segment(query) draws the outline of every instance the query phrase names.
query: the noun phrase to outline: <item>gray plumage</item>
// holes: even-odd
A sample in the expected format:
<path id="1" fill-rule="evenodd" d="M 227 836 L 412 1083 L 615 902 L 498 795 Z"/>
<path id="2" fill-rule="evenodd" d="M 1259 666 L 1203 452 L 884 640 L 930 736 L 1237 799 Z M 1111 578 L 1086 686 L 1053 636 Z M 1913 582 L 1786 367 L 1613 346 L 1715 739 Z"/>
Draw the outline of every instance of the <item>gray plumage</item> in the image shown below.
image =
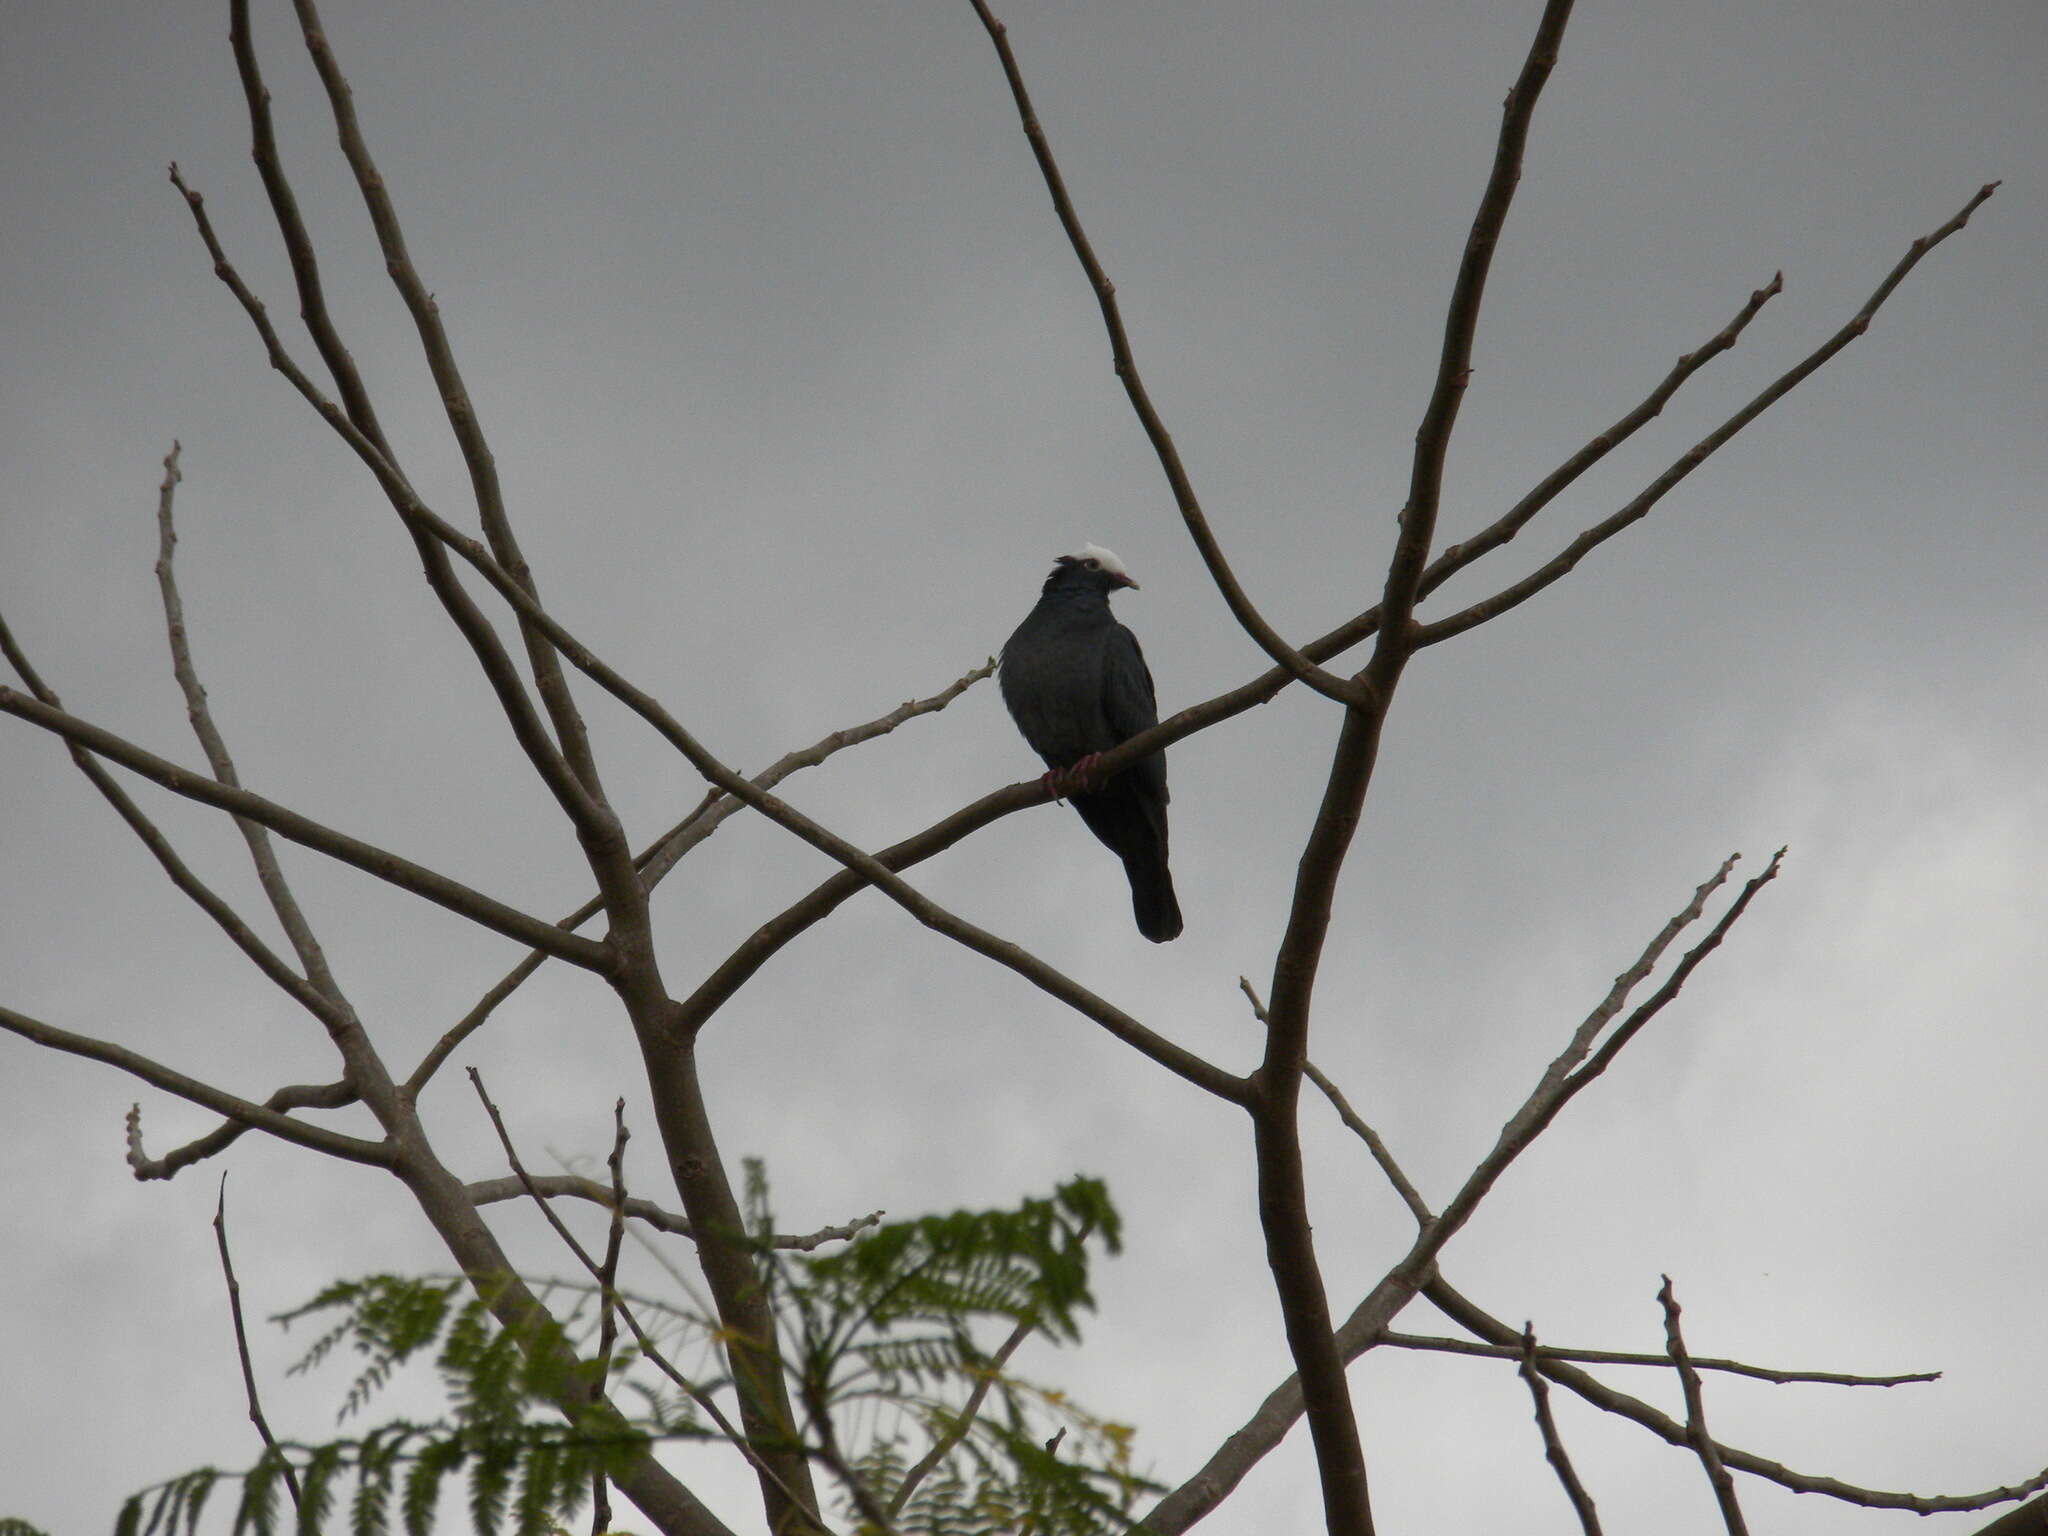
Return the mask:
<path id="1" fill-rule="evenodd" d="M 1155 943 L 1174 939 L 1183 927 L 1168 864 L 1168 794 L 1164 753 L 1151 755 L 1105 783 L 1096 783 L 1091 760 L 1158 722 L 1154 685 L 1135 635 L 1114 618 L 1107 598 L 1114 589 L 1137 586 L 1113 554 L 1090 544 L 1074 555 L 1060 557 L 1043 585 L 1039 601 L 1007 642 L 1001 656 L 1000 687 L 1004 701 L 1025 739 L 1049 767 L 1048 783 L 1073 804 L 1087 826 L 1125 864 L 1139 933 Z"/>

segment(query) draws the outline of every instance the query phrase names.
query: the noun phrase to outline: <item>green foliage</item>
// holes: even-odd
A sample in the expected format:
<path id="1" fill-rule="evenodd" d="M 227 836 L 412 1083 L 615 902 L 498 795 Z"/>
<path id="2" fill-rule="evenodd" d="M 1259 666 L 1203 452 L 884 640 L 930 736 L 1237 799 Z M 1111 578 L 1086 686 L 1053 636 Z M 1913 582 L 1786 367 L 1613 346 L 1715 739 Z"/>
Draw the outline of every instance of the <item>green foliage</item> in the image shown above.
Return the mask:
<path id="1" fill-rule="evenodd" d="M 598 1471 L 617 1472 L 645 1446 L 645 1437 L 629 1426 L 605 1436 L 563 1425 L 528 1423 L 492 1436 L 480 1436 L 448 1422 L 424 1425 L 395 1420 L 364 1435 L 311 1446 L 285 1442 L 238 1475 L 202 1468 L 131 1497 L 122 1508 L 116 1536 L 196 1536 L 204 1496 L 220 1478 L 239 1476 L 243 1491 L 230 1528 L 234 1536 L 308 1536 L 334 1528 L 336 1504 L 347 1493 L 347 1529 L 355 1536 L 387 1536 L 393 1529 L 393 1493 L 397 1494 L 398 1527 L 410 1536 L 430 1536 L 447 1479 L 468 1470 L 471 1524 L 480 1536 L 547 1536 L 578 1511 Z M 283 1474 L 290 1467 L 300 1487 L 296 1510 L 289 1506 Z"/>
<path id="2" fill-rule="evenodd" d="M 837 1254 L 799 1259 L 814 1290 L 853 1307 L 865 1324 L 883 1332 L 904 1321 L 955 1322 L 978 1316 L 1002 1316 L 1071 1343 L 1080 1341 L 1076 1312 L 1094 1307 L 1088 1287 L 1088 1240 L 1098 1237 L 1111 1254 L 1120 1251 L 1121 1221 L 1100 1180 L 1077 1178 L 1058 1187 L 1050 1199 L 1030 1199 L 1015 1211 L 962 1211 L 877 1227 Z"/>
<path id="3" fill-rule="evenodd" d="M 1097 1536 L 1130 1528 L 1132 1501 L 1152 1486 L 1132 1470 L 1130 1429 L 1092 1416 L 1062 1395 L 1017 1378 L 975 1337 L 976 1322 L 1005 1321 L 1015 1341 L 1035 1333 L 1055 1343 L 1080 1341 L 1079 1314 L 1095 1305 L 1088 1285 L 1090 1240 L 1119 1251 L 1121 1220 L 1100 1181 L 1079 1177 L 1013 1210 L 954 1212 L 876 1228 L 836 1254 L 769 1261 L 798 1333 L 790 1356 L 803 1399 L 815 1417 L 853 1417 L 847 1410 L 874 1402 L 890 1411 L 853 1464 L 835 1471 L 896 1510 L 891 1523 L 907 1535 Z M 944 1450 L 913 1488 L 905 1436 L 916 1434 L 920 1460 Z M 845 1501 L 849 1519 L 859 1512 L 849 1487 Z M 863 1533 L 881 1529 L 862 1519 Z"/>
<path id="4" fill-rule="evenodd" d="M 347 1339 L 369 1362 L 348 1393 L 339 1415 L 344 1419 L 362 1407 L 373 1394 L 388 1382 L 394 1369 L 438 1337 L 461 1281 L 435 1283 L 389 1275 L 335 1282 L 305 1304 L 272 1320 L 284 1325 L 313 1314 L 342 1309 L 342 1318 L 316 1339 L 289 1373 L 302 1374 L 321 1364 L 335 1347 Z"/>
<path id="5" fill-rule="evenodd" d="M 904 1536 L 1106 1536 L 1130 1529 L 1130 1503 L 1150 1486 L 1131 1469 L 1131 1432 L 1007 1371 L 1008 1353 L 1027 1337 L 1078 1342 L 1080 1314 L 1092 1310 L 1090 1244 L 1117 1251 L 1121 1222 L 1101 1183 L 1080 1177 L 1012 1210 L 960 1212 L 874 1227 L 831 1255 L 792 1253 L 771 1243 L 766 1178 L 749 1166 L 747 1229 L 781 1326 L 805 1446 L 841 1485 L 848 1521 L 866 1533 L 883 1529 L 860 1515 L 894 1506 L 888 1521 Z M 320 1444 L 282 1443 L 237 1475 L 206 1467 L 139 1493 L 124 1504 L 115 1536 L 198 1536 L 201 1511 L 216 1482 L 240 1480 L 230 1536 L 312 1536 L 345 1525 L 350 1536 L 428 1536 L 451 1478 L 466 1484 L 468 1523 L 477 1536 L 544 1536 L 572 1518 L 598 1475 L 617 1475 L 658 1441 L 716 1439 L 714 1404 L 736 1420 L 732 1383 L 719 1365 L 681 1386 L 636 1347 L 621 1345 L 608 1363 L 610 1402 L 639 1405 L 632 1413 L 591 1402 L 597 1332 L 606 1302 L 629 1308 L 660 1356 L 722 1361 L 723 1331 L 693 1306 L 557 1283 L 539 1288 L 556 1314 L 508 1330 L 461 1278 L 379 1275 L 340 1281 L 276 1321 L 287 1326 L 314 1317 L 326 1324 L 291 1370 L 305 1373 L 346 1352 L 361 1361 L 339 1411 L 345 1423 L 410 1364 L 431 1358 L 451 1411 L 432 1423 L 397 1420 Z"/>
<path id="6" fill-rule="evenodd" d="M 197 1536 L 204 1498 L 223 1476 L 239 1476 L 241 1493 L 230 1529 L 234 1536 L 311 1536 L 329 1529 L 344 1497 L 350 1536 L 389 1536 L 396 1520 L 407 1536 L 428 1536 L 448 1479 L 466 1473 L 470 1522 L 477 1536 L 544 1536 L 579 1508 L 598 1472 L 620 1471 L 646 1448 L 651 1430 L 593 1408 L 564 1423 L 554 1404 L 588 1397 L 578 1384 L 589 1380 L 552 1318 L 523 1333 L 499 1327 L 477 1295 L 458 1302 L 461 1280 L 383 1275 L 333 1283 L 304 1306 L 274 1319 L 286 1325 L 314 1315 L 339 1315 L 291 1369 L 310 1371 L 346 1345 L 366 1362 L 344 1396 L 342 1420 L 358 1412 L 409 1361 L 438 1344 L 434 1364 L 454 1413 L 429 1424 L 395 1419 L 360 1435 L 313 1445 L 284 1442 L 237 1475 L 206 1467 L 137 1494 L 121 1510 L 116 1536 Z M 296 1501 L 289 1500 L 288 1469 L 298 1485 Z M 664 1422 L 654 1433 L 679 1432 Z"/>

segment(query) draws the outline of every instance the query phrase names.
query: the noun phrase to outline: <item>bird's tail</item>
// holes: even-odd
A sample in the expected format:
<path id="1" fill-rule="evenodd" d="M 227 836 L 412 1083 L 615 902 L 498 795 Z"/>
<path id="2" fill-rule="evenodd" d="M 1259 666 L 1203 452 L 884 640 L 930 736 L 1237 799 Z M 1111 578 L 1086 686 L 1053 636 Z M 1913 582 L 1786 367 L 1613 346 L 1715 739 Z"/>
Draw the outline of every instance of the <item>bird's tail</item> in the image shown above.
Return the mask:
<path id="1" fill-rule="evenodd" d="M 1183 932 L 1183 921 L 1166 858 L 1155 853 L 1150 857 L 1140 854 L 1125 861 L 1136 925 L 1142 936 L 1155 943 L 1171 941 Z"/>

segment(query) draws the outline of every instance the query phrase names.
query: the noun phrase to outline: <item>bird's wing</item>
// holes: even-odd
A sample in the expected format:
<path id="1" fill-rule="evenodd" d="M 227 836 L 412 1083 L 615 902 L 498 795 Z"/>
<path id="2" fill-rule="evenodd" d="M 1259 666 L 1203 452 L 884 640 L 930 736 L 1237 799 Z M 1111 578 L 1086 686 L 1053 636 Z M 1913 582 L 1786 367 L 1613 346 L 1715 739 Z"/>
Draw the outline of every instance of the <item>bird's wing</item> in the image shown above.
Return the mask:
<path id="1" fill-rule="evenodd" d="M 1154 684 L 1137 639 L 1127 627 L 1118 624 L 1109 635 L 1103 667 L 1103 713 L 1119 743 L 1158 723 Z"/>

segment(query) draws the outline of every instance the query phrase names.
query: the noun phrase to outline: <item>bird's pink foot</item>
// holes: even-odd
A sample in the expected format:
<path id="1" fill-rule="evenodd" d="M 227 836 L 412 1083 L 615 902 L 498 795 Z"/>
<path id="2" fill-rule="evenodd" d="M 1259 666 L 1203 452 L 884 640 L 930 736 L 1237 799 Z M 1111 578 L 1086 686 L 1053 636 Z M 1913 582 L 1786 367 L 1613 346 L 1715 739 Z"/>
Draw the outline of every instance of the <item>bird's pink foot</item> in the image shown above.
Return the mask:
<path id="1" fill-rule="evenodd" d="M 1100 788 L 1098 771 L 1101 754 L 1092 752 L 1079 759 L 1065 770 L 1064 781 L 1069 793 L 1090 793 Z"/>

